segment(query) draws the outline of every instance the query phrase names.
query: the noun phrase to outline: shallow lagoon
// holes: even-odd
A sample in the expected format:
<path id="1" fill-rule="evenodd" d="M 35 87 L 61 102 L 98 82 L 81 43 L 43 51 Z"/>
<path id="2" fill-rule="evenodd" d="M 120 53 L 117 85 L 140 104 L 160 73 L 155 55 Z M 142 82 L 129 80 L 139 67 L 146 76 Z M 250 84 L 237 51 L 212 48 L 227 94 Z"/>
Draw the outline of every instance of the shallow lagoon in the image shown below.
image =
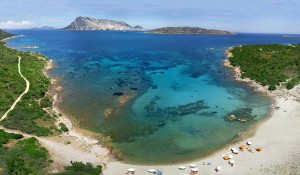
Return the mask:
<path id="1" fill-rule="evenodd" d="M 61 95 L 63 102 L 61 106 L 62 110 L 76 118 L 82 128 L 98 132 L 110 137 L 113 149 L 125 161 L 140 163 L 169 163 L 193 159 L 207 154 L 225 145 L 236 138 L 239 133 L 245 131 L 249 126 L 267 115 L 271 103 L 270 99 L 254 92 L 244 84 L 236 82 L 232 79 L 232 72 L 222 65 L 222 61 L 225 57 L 224 52 L 228 47 L 243 44 L 270 43 L 294 43 L 299 42 L 299 38 L 287 38 L 277 35 L 242 34 L 232 35 L 155 35 L 138 32 L 80 31 L 64 31 L 60 30 L 46 31 L 25 31 L 12 31 L 25 36 L 9 40 L 9 46 L 22 50 L 39 51 L 54 60 L 57 66 L 50 74 L 54 77 L 59 77 L 64 90 Z M 232 113 L 242 117 L 249 117 L 254 120 L 244 123 L 227 121 L 223 118 Z M 38 45 L 39 49 L 26 49 L 21 47 L 25 45 Z"/>

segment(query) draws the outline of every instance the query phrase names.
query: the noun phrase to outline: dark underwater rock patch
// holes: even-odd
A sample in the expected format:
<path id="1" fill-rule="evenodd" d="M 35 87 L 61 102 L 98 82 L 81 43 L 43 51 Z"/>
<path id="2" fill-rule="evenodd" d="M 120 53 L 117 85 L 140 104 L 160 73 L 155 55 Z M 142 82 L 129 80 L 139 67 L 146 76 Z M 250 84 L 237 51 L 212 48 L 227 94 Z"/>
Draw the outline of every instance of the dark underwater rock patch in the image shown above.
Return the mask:
<path id="1" fill-rule="evenodd" d="M 113 93 L 113 96 L 124 96 L 124 93 L 122 92 L 117 92 Z"/>

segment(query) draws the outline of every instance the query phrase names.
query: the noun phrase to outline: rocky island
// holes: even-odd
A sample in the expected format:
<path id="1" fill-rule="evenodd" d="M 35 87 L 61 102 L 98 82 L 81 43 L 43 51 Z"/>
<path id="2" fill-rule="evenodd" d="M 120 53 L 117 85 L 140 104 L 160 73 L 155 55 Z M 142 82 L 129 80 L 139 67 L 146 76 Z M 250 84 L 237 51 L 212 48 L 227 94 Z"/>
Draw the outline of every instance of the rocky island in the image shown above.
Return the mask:
<path id="1" fill-rule="evenodd" d="M 148 33 L 159 34 L 235 34 L 233 33 L 228 31 L 220 30 L 211 29 L 207 29 L 196 27 L 163 27 L 165 28 L 160 28 L 152 30 L 147 31 Z"/>
<path id="2" fill-rule="evenodd" d="M 122 21 L 117 21 L 105 19 L 98 19 L 87 17 L 77 17 L 70 25 L 62 29 L 69 30 L 108 30 L 127 31 L 141 31 L 144 29 L 140 26 L 137 26 L 133 27 L 126 23 Z"/>

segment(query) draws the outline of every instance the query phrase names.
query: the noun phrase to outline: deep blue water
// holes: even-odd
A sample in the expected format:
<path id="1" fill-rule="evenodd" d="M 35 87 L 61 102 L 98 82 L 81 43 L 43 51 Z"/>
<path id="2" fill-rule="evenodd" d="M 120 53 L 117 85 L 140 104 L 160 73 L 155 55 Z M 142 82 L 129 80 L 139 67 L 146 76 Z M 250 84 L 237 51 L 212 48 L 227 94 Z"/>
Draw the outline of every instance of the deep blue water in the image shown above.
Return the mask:
<path id="1" fill-rule="evenodd" d="M 168 163 L 192 159 L 205 155 L 235 139 L 239 133 L 245 131 L 253 122 L 244 123 L 224 121 L 224 117 L 238 111 L 238 115 L 245 115 L 254 116 L 255 122 L 267 116 L 271 99 L 254 92 L 244 84 L 232 80 L 232 72 L 222 65 L 222 61 L 225 57 L 224 51 L 229 47 L 244 44 L 280 43 L 287 44 L 300 42 L 300 38 L 288 38 L 281 35 L 253 34 L 221 35 L 156 35 L 139 32 L 85 31 L 64 31 L 60 30 L 46 31 L 35 31 L 23 30 L 11 32 L 25 36 L 8 40 L 9 46 L 22 50 L 38 51 L 53 59 L 57 67 L 50 72 L 53 77 L 59 78 L 64 89 L 61 93 L 62 103 L 61 108 L 68 114 L 73 116 L 83 128 L 100 133 L 112 139 L 111 144 L 112 148 L 122 159 L 139 163 Z M 39 46 L 39 49 L 25 49 L 21 46 L 34 46 Z"/>

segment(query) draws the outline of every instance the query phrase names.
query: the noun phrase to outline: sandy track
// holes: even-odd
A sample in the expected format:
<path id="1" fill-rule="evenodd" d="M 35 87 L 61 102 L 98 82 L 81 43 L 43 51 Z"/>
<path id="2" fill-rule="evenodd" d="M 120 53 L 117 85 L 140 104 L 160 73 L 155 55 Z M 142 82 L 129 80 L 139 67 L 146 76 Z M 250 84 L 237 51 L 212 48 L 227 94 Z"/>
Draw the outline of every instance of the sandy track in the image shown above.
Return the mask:
<path id="1" fill-rule="evenodd" d="M 30 86 L 30 82 L 25 78 L 27 77 L 24 77 L 21 71 L 21 58 L 22 57 L 18 56 L 19 60 L 18 58 L 18 71 L 21 77 L 25 80 L 26 84 L 26 87 L 24 91 L 16 100 L 12 105 L 9 110 L 7 110 L 5 114 L 1 117 L 0 121 L 3 121 L 6 117 L 7 119 L 7 116 L 9 113 L 10 112 L 14 109 L 17 104 L 26 93 L 28 93 Z"/>
<path id="2" fill-rule="evenodd" d="M 68 127 L 70 131 L 61 135 L 52 137 L 39 137 L 16 130 L 7 129 L 0 125 L 0 129 L 4 129 L 6 132 L 13 133 L 23 134 L 25 138 L 33 137 L 37 138 L 43 147 L 44 147 L 49 151 L 51 159 L 53 160 L 53 164 L 50 167 L 52 172 L 57 172 L 63 170 L 63 167 L 70 164 L 71 161 L 75 161 L 90 162 L 97 165 L 101 164 L 110 158 L 110 151 L 103 147 L 99 142 L 99 141 L 78 132 L 73 127 L 69 120 L 63 122 L 69 123 Z M 21 61 L 22 57 L 18 56 L 19 60 L 18 61 L 18 71 L 20 75 L 26 82 L 26 87 L 24 91 L 15 101 L 2 117 L 1 116 L 0 121 L 5 120 L 8 116 L 9 112 L 13 111 L 18 103 L 26 93 L 28 93 L 30 87 L 30 83 L 22 73 L 21 70 Z M 66 141 L 71 142 L 66 145 Z"/>

